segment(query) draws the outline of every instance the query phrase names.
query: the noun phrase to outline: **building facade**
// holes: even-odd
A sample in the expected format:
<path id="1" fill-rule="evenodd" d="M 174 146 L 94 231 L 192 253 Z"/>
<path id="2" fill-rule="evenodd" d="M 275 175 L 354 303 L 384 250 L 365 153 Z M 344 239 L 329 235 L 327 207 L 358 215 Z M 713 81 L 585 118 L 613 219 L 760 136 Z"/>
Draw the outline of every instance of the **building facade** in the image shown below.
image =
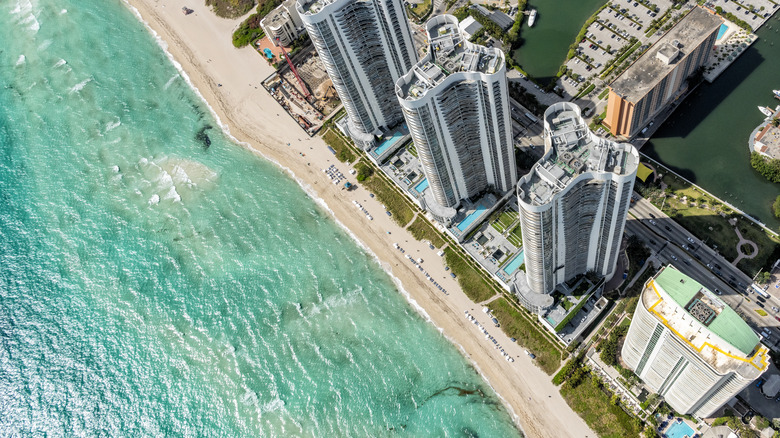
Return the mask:
<path id="1" fill-rule="evenodd" d="M 560 102 L 549 107 L 544 115 L 545 154 L 519 182 L 517 187 L 527 279 L 529 291 L 517 293 L 522 302 L 543 302 L 532 295 L 550 295 L 560 283 L 590 271 L 610 279 L 614 273 L 639 159 L 637 150 L 630 144 L 612 142 L 596 136 L 588 129 L 577 105 L 569 102 Z"/>
<path id="2" fill-rule="evenodd" d="M 758 335 L 727 305 L 715 294 L 671 266 L 666 266 L 645 284 L 621 352 L 623 360 L 645 383 L 651 390 L 662 396 L 671 407 L 680 414 L 689 414 L 702 418 L 710 417 L 734 396 L 767 370 L 769 362 L 768 351 L 760 342 Z"/>
<path id="3" fill-rule="evenodd" d="M 261 26 L 264 32 L 275 46 L 289 46 L 296 40 L 299 34 L 299 30 L 303 28 L 303 24 L 296 8 L 296 0 L 287 0 L 267 15 L 261 22 Z"/>
<path id="4" fill-rule="evenodd" d="M 628 68 L 609 86 L 610 90 L 606 117 L 603 123 L 609 126 L 613 135 L 631 138 L 645 128 L 652 119 L 687 90 L 689 79 L 699 68 L 705 64 L 717 38 L 718 31 L 723 19 L 701 7 L 695 7 L 670 30 Z"/>
<path id="5" fill-rule="evenodd" d="M 511 131 L 505 61 L 503 52 L 470 43 L 459 28 L 457 18 L 451 15 L 440 15 L 430 19 L 426 24 L 429 46 L 428 54 L 396 83 L 396 94 L 414 142 L 425 175 L 430 187 L 424 199 L 426 209 L 442 223 L 449 224 L 462 200 L 474 198 L 490 190 L 505 193 L 513 188 L 517 178 Z"/>
<path id="6" fill-rule="evenodd" d="M 359 146 L 367 150 L 376 144 L 376 136 L 383 135 L 382 131 L 403 121 L 403 115 L 393 92 L 395 81 L 412 68 L 417 59 L 411 31 L 401 0 L 298 0 L 297 8 L 304 24 L 348 115 L 350 135 Z"/>

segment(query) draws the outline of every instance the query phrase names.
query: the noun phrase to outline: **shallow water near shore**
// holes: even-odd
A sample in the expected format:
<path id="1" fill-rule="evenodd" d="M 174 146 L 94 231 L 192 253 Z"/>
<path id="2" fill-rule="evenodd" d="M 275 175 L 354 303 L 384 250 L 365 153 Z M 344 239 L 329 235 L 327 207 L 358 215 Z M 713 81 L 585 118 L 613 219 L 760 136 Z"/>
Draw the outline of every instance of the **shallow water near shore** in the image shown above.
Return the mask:
<path id="1" fill-rule="evenodd" d="M 516 436 L 520 434 L 494 393 L 452 344 L 410 307 L 386 273 L 285 172 L 236 145 L 220 131 L 211 114 L 127 7 L 117 0 L 13 0 L 0 6 L 0 135 L 0 395 L 3 407 L 0 428 L 6 435 L 219 436 Z"/>

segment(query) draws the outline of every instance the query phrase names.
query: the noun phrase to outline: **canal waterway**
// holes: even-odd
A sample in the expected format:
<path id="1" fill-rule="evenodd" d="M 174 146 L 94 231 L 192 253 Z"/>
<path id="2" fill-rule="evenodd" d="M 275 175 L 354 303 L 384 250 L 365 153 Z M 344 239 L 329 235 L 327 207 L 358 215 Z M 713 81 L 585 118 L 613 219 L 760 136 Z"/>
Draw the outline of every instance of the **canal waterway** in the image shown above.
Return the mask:
<path id="1" fill-rule="evenodd" d="M 780 221 L 773 216 L 771 208 L 773 202 L 780 192 L 780 185 L 770 182 L 750 167 L 750 155 L 747 143 L 751 132 L 765 117 L 757 110 L 758 105 L 775 107 L 780 101 L 773 98 L 772 90 L 780 87 L 780 14 L 776 14 L 757 32 L 759 39 L 712 84 L 704 83 L 680 105 L 642 150 L 646 153 L 710 192 L 756 218 L 775 231 L 780 228 Z"/>
<path id="2" fill-rule="evenodd" d="M 529 74 L 541 82 L 545 84 L 554 78 L 560 66 L 564 61 L 569 47 L 574 41 L 582 25 L 606 1 L 602 0 L 533 0 L 528 3 L 527 10 L 536 9 L 538 13 L 535 24 L 531 29 L 525 24 L 521 31 L 522 45 L 512 53 L 513 59 Z"/>

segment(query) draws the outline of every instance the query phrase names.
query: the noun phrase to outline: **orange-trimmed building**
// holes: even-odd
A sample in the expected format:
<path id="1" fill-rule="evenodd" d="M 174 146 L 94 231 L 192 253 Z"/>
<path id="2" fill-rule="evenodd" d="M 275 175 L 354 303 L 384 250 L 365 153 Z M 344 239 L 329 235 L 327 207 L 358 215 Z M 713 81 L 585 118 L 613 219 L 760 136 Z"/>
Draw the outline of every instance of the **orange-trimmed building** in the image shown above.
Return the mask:
<path id="1" fill-rule="evenodd" d="M 688 87 L 687 79 L 705 63 L 717 38 L 718 31 L 723 19 L 703 7 L 695 7 L 657 42 L 630 66 L 609 86 L 610 90 L 606 117 L 604 122 L 615 136 L 629 138 L 634 136 L 671 102 L 677 99 Z"/>
<path id="2" fill-rule="evenodd" d="M 722 301 L 718 295 L 669 265 L 665 267 L 645 284 L 620 354 L 626 365 L 639 376 L 650 390 L 659 395 L 677 412 L 704 418 L 709 417 L 766 371 L 770 365 L 768 348 L 761 344 L 759 337 L 735 311 Z"/>

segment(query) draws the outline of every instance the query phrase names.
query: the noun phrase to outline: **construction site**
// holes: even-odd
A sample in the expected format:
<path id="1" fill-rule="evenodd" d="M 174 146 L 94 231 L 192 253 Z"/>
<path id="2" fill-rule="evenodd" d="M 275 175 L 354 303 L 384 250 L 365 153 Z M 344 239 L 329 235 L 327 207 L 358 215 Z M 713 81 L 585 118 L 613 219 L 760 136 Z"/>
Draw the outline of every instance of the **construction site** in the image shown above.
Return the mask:
<path id="1" fill-rule="evenodd" d="M 263 81 L 262 85 L 275 99 L 290 116 L 311 136 L 317 133 L 328 116 L 340 108 L 341 103 L 330 79 L 316 52 L 310 43 L 291 57 L 283 50 L 278 63 L 279 67 L 275 72 Z"/>

